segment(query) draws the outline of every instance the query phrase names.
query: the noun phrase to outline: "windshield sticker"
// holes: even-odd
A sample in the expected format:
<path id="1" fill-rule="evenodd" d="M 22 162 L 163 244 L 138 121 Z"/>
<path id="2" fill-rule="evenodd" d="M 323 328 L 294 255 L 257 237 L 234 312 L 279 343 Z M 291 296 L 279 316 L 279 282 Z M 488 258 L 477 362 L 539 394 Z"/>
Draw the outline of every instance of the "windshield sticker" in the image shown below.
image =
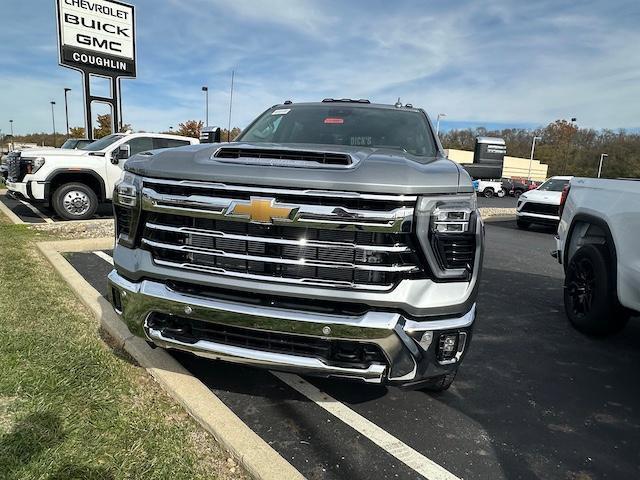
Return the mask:
<path id="1" fill-rule="evenodd" d="M 277 109 L 273 111 L 271 115 L 285 115 L 289 113 L 291 109 Z"/>
<path id="2" fill-rule="evenodd" d="M 344 123 L 344 119 L 342 118 L 334 118 L 330 117 L 324 119 L 324 124 L 342 124 Z"/>
<path id="3" fill-rule="evenodd" d="M 372 141 L 372 137 L 368 136 L 364 136 L 360 137 L 361 136 L 357 137 L 350 137 L 350 145 L 353 146 L 371 146 L 373 142 Z"/>

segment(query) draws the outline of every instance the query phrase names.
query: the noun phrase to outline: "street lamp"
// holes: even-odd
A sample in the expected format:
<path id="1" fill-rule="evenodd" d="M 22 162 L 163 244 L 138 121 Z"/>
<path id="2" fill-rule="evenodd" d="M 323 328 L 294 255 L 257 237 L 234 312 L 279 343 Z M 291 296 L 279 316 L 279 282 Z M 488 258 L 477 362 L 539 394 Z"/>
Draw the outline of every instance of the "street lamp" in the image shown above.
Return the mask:
<path id="1" fill-rule="evenodd" d="M 13 151 L 15 150 L 14 137 L 13 124 L 13 120 L 11 119 L 8 121 L 10 122 L 11 136 L 11 150 Z"/>
<path id="2" fill-rule="evenodd" d="M 447 116 L 446 115 L 445 113 L 439 113 L 437 116 L 436 128 L 436 132 L 437 136 L 439 133 L 439 129 L 440 119 Z"/>
<path id="3" fill-rule="evenodd" d="M 55 120 L 54 107 L 56 103 L 55 101 L 52 101 L 50 102 L 51 106 L 52 117 L 53 131 L 53 145 L 55 148 L 56 144 L 56 135 Z"/>
<path id="4" fill-rule="evenodd" d="M 608 157 L 608 154 L 604 153 L 602 155 L 601 153 L 600 159 L 598 171 L 598 178 L 602 177 L 601 176 L 602 167 L 603 163 L 604 157 Z"/>
<path id="5" fill-rule="evenodd" d="M 206 113 L 205 120 L 205 126 L 208 126 L 209 122 L 209 110 L 208 91 L 208 86 L 203 86 L 201 91 L 205 92 L 205 109 Z"/>
<path id="6" fill-rule="evenodd" d="M 532 147 L 530 157 L 529 168 L 528 177 L 528 181 L 531 181 L 531 175 L 532 163 L 534 156 L 536 141 L 542 139 L 542 137 L 538 136 L 534 136 L 533 139 L 532 143 Z"/>
<path id="7" fill-rule="evenodd" d="M 70 90 L 71 92 L 71 88 L 65 87 L 64 90 L 65 110 L 67 136 L 71 135 L 70 134 L 69 121 L 68 108 L 67 95 Z"/>

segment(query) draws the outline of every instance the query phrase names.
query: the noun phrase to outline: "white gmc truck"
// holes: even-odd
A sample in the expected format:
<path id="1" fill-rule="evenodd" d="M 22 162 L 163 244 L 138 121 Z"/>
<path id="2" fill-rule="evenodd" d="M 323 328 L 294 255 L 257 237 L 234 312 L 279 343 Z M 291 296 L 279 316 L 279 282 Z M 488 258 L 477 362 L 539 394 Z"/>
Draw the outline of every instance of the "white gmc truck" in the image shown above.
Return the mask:
<path id="1" fill-rule="evenodd" d="M 42 203 L 53 208 L 58 215 L 67 220 L 83 220 L 91 218 L 101 202 L 111 201 L 115 182 L 121 177 L 123 164 L 130 156 L 146 151 L 185 146 L 199 143 L 198 139 L 173 135 L 149 133 L 116 133 L 100 139 L 77 150 L 57 149 L 31 149 L 20 152 L 12 152 L 7 159 L 7 188 L 14 195 L 34 203 Z"/>
<path id="2" fill-rule="evenodd" d="M 560 207 L 561 218 L 556 239 L 558 248 L 551 253 L 565 268 L 564 302 L 566 313 L 570 321 L 578 330 L 591 335 L 604 335 L 621 330 L 632 315 L 638 315 L 640 308 L 640 180 L 606 180 L 576 177 L 572 179 L 563 192 Z"/>

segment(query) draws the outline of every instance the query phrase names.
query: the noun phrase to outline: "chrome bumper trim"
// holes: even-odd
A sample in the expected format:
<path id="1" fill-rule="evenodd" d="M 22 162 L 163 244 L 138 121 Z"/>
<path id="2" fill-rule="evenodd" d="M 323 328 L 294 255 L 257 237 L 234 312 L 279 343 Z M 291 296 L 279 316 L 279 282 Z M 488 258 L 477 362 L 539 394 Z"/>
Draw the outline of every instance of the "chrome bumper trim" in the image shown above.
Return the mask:
<path id="1" fill-rule="evenodd" d="M 146 337 L 160 347 L 185 351 L 200 357 L 261 366 L 281 370 L 289 370 L 304 374 L 338 377 L 345 377 L 359 379 L 369 383 L 382 383 L 387 366 L 374 363 L 365 369 L 360 369 L 329 366 L 315 358 L 268 352 L 216 343 L 204 340 L 200 340 L 193 344 L 181 342 L 175 339 L 163 336 L 161 331 L 151 328 L 145 323 L 144 328 Z"/>

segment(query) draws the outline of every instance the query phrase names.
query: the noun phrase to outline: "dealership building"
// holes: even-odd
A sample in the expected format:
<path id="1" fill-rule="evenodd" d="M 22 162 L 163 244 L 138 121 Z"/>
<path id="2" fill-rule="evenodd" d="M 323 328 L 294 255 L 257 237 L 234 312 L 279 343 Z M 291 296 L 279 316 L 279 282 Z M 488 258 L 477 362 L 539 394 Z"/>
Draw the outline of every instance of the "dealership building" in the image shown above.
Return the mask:
<path id="1" fill-rule="evenodd" d="M 530 176 L 532 180 L 543 181 L 547 179 L 548 171 L 548 165 L 542 163 L 534 159 L 531 163 L 531 173 L 529 174 L 530 159 L 526 158 L 504 156 L 503 177 L 508 178 L 527 178 Z M 448 158 L 460 164 L 469 164 L 473 163 L 474 152 L 472 151 L 453 149 L 445 149 Z"/>

